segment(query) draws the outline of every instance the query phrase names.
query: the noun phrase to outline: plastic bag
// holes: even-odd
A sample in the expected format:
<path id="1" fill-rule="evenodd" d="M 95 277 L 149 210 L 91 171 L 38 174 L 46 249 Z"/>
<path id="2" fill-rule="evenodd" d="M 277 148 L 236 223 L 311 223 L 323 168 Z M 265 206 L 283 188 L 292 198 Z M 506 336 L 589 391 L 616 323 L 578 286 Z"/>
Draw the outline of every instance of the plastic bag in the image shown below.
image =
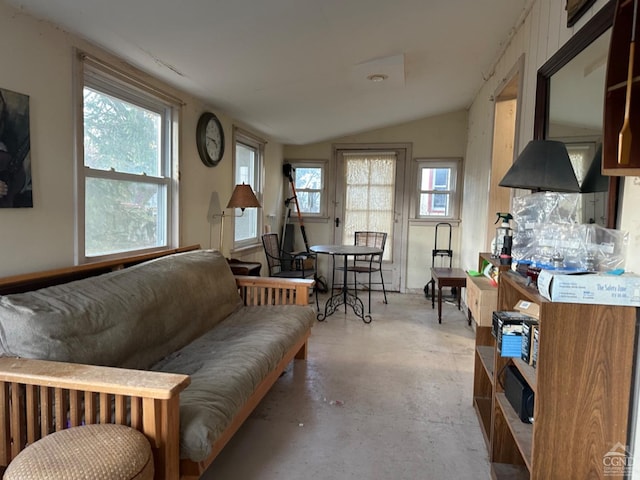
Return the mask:
<path id="1" fill-rule="evenodd" d="M 514 220 L 512 256 L 517 263 L 529 263 L 540 268 L 582 271 L 608 271 L 625 267 L 628 233 L 620 230 L 608 229 L 596 224 L 582 224 L 579 217 L 581 200 L 580 194 L 552 192 L 542 192 L 513 198 L 512 213 Z"/>

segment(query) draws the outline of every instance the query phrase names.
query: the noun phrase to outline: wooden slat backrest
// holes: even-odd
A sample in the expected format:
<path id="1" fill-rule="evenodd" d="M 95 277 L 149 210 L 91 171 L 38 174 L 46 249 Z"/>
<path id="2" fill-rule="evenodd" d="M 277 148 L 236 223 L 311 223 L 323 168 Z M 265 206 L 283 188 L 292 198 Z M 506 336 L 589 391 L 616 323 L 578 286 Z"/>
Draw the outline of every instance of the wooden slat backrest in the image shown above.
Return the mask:
<path id="1" fill-rule="evenodd" d="M 53 404 L 52 389 L 47 387 L 40 387 L 40 414 L 41 416 L 40 421 L 41 437 L 45 436 L 51 431 L 53 431 Z"/>
<path id="2" fill-rule="evenodd" d="M 69 426 L 80 426 L 83 422 L 83 392 L 75 390 L 71 390 L 69 393 Z"/>
<path id="3" fill-rule="evenodd" d="M 84 418 L 85 424 L 93 424 L 97 423 L 97 411 L 96 394 L 85 390 L 84 395 L 85 404 L 84 402 L 84 411 L 85 415 Z"/>
<path id="4" fill-rule="evenodd" d="M 10 419 L 9 423 L 11 431 L 11 458 L 14 458 L 21 451 L 24 440 L 23 435 L 23 424 L 22 420 L 23 416 L 22 405 L 22 399 L 20 395 L 20 385 L 14 382 L 10 384 Z"/>
<path id="5" fill-rule="evenodd" d="M 41 432 L 39 423 L 34 421 L 38 416 L 39 405 L 38 390 L 36 386 L 30 385 L 26 385 L 26 408 L 27 430 L 27 443 L 30 444 L 39 439 Z"/>

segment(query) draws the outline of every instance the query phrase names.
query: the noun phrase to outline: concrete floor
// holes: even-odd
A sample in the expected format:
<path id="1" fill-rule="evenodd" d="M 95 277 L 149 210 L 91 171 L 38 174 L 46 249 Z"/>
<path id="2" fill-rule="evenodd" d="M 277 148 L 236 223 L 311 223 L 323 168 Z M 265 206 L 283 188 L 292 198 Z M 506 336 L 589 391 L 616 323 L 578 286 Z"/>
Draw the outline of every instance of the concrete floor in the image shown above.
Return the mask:
<path id="1" fill-rule="evenodd" d="M 467 324 L 465 315 L 450 304 L 443 305 L 443 325 L 437 324 L 437 315 L 423 294 L 389 294 L 389 305 L 384 305 L 381 294 L 373 293 L 373 323 L 365 325 L 351 313 L 338 312 L 313 327 L 307 361 L 294 361 L 203 476 L 204 480 L 347 479 L 403 480 L 490 479 L 486 448 L 472 404 L 474 332 Z"/>

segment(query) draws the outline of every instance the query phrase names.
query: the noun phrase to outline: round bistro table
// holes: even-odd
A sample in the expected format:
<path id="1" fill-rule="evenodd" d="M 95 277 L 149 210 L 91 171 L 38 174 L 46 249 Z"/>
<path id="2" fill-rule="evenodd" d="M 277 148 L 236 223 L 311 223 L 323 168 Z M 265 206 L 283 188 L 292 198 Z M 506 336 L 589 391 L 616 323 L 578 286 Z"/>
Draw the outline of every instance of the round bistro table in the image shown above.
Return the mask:
<path id="1" fill-rule="evenodd" d="M 319 254 L 331 255 L 333 262 L 333 268 L 335 272 L 335 258 L 342 256 L 343 260 L 342 268 L 343 274 L 343 281 L 339 292 L 333 295 L 325 302 L 324 313 L 321 313 L 318 305 L 317 321 L 323 321 L 329 316 L 336 312 L 339 307 L 344 305 L 346 314 L 347 306 L 351 307 L 356 315 L 365 323 L 369 323 L 373 320 L 370 314 L 366 314 L 363 303 L 357 295 L 349 291 L 347 280 L 347 262 L 349 256 L 359 256 L 380 254 L 384 251 L 380 248 L 367 246 L 349 245 L 316 245 L 311 247 L 309 251 Z"/>

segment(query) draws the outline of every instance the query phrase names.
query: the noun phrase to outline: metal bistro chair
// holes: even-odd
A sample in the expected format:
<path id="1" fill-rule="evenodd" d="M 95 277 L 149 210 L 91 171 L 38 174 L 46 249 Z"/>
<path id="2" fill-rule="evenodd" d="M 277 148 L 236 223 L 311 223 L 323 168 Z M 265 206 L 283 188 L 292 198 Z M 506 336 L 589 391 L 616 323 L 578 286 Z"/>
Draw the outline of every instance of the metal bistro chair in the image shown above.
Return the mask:
<path id="1" fill-rule="evenodd" d="M 384 297 L 384 303 L 388 304 L 382 271 L 382 262 L 387 235 L 385 232 L 359 231 L 355 233 L 355 239 L 354 244 L 360 246 L 376 247 L 381 249 L 383 253 L 372 255 L 354 257 L 353 264 L 347 266 L 347 272 L 354 272 L 354 285 L 357 293 L 357 275 L 364 273 L 368 274 L 368 287 L 369 313 L 371 313 L 371 285 L 382 285 Z M 372 282 L 372 274 L 379 271 L 380 277 L 380 282 Z"/>
<path id="2" fill-rule="evenodd" d="M 280 250 L 280 245 L 277 233 L 268 233 L 262 235 L 262 241 L 266 257 L 270 277 L 291 278 L 313 278 L 315 274 L 315 255 L 307 252 L 288 253 Z M 307 262 L 310 258 L 312 261 L 310 267 Z"/>

